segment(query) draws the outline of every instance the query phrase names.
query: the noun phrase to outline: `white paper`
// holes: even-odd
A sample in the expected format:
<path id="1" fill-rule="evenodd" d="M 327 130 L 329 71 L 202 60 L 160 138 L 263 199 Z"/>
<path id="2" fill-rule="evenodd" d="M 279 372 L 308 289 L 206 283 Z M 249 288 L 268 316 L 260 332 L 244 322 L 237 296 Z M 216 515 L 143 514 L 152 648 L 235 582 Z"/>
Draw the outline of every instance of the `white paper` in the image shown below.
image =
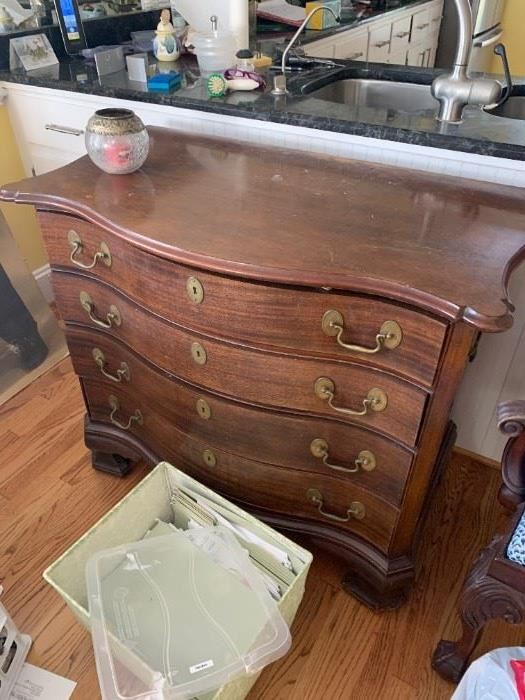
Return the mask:
<path id="1" fill-rule="evenodd" d="M 13 64 L 16 58 L 26 71 L 38 68 L 46 67 L 58 64 L 58 60 L 50 43 L 46 35 L 42 34 L 35 34 L 25 36 L 10 38 L 10 69 L 12 70 L 17 66 Z"/>
<path id="2" fill-rule="evenodd" d="M 69 700 L 76 686 L 76 682 L 67 679 L 45 670 L 28 663 L 25 663 L 22 667 L 19 676 L 11 693 L 11 700 Z"/>
<path id="3" fill-rule="evenodd" d="M 17 0 L 1 0 L 0 5 L 5 8 L 16 26 L 17 26 L 31 17 L 35 14 L 35 9 L 27 9 L 23 8 Z"/>

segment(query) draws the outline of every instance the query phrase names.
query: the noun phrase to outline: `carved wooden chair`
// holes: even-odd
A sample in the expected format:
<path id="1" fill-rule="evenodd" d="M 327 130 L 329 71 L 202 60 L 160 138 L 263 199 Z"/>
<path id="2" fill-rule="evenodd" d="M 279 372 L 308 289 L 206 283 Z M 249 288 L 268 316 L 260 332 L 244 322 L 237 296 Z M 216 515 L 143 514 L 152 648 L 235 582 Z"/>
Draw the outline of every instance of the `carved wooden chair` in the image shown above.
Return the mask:
<path id="1" fill-rule="evenodd" d="M 498 409 L 498 428 L 510 438 L 505 448 L 502 460 L 502 472 L 503 484 L 499 493 L 499 500 L 505 506 L 513 510 L 517 510 L 505 532 L 495 537 L 488 547 L 483 550 L 473 566 L 465 582 L 458 604 L 462 627 L 462 637 L 457 641 L 440 640 L 432 657 L 432 667 L 445 678 L 457 683 L 467 667 L 485 624 L 490 620 L 500 618 L 511 624 L 525 624 L 525 401 L 502 403 Z"/>

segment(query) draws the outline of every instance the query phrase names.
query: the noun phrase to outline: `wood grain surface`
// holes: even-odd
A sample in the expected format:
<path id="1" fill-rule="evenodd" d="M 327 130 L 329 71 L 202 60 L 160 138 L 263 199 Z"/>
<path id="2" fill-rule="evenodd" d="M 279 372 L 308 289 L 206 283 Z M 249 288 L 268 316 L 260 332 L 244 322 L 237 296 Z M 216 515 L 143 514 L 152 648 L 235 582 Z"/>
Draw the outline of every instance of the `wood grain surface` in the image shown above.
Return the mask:
<path id="1" fill-rule="evenodd" d="M 142 249 L 193 266 L 258 280 L 365 292 L 396 299 L 457 319 L 462 318 L 483 330 L 498 331 L 512 323 L 512 307 L 506 295 L 506 283 L 513 267 L 525 257 L 525 213 L 520 189 L 398 168 L 335 158 L 176 133 L 167 129 L 150 128 L 151 151 L 142 169 L 125 177 L 106 175 L 86 157 L 53 172 L 1 188 L 1 199 L 35 204 L 41 209 L 56 209 L 80 215 L 111 230 Z"/>
<path id="2" fill-rule="evenodd" d="M 359 365 L 314 358 L 291 357 L 277 352 L 262 352 L 243 345 L 223 342 L 188 331 L 180 326 L 165 321 L 147 311 L 108 285 L 83 276 L 54 271 L 52 277 L 62 316 L 67 323 L 87 325 L 93 328 L 95 338 L 100 332 L 79 303 L 79 290 L 87 292 L 95 304 L 97 317 L 104 318 L 112 304 L 118 307 L 123 322 L 107 331 L 156 365 L 191 383 L 240 401 L 300 412 L 307 412 L 376 430 L 410 446 L 415 444 L 427 397 L 426 392 L 392 374 Z M 332 379 L 335 385 L 335 405 L 359 411 L 369 391 L 377 387 L 387 393 L 388 405 L 382 413 L 371 410 L 364 416 L 353 416 L 337 412 L 315 394 L 314 385 L 319 376 Z M 207 357 L 206 364 L 195 363 L 190 350 L 196 341 L 203 347 Z"/>
<path id="3" fill-rule="evenodd" d="M 102 396 L 101 416 L 106 420 L 109 414 L 108 396 L 113 393 L 121 400 L 124 409 L 133 411 L 134 405 L 142 410 L 144 417 L 144 429 L 139 430 L 142 435 L 148 436 L 147 426 L 153 413 L 159 415 L 185 435 L 224 451 L 258 461 L 319 474 L 337 476 L 341 481 L 341 488 L 357 485 L 374 493 L 396 506 L 400 505 L 413 455 L 411 451 L 372 431 L 360 427 L 343 425 L 339 422 L 255 408 L 227 400 L 178 380 L 173 375 L 161 374 L 141 358 L 107 335 L 76 327 L 68 330 L 68 340 L 76 373 L 84 379 L 95 380 L 98 394 Z M 343 467 L 354 468 L 354 463 L 362 449 L 374 452 L 377 466 L 372 472 L 361 469 L 355 473 L 346 473 L 331 469 L 323 464 L 322 460 L 312 454 L 310 447 L 314 439 L 325 439 L 329 450 L 329 461 Z M 95 345 L 103 352 L 106 361 L 107 371 L 114 373 L 123 360 L 129 368 L 130 380 L 117 383 L 103 377 L 93 359 L 92 350 Z M 198 401 L 205 401 L 210 411 L 209 417 L 203 418 L 197 410 Z M 89 402 L 91 397 L 89 389 L 93 382 L 83 382 Z M 153 446 L 153 440 L 148 437 L 147 442 Z"/>
<path id="4" fill-rule="evenodd" d="M 428 315 L 398 304 L 389 303 L 372 296 L 342 294 L 334 291 L 301 289 L 283 285 L 273 285 L 244 281 L 191 268 L 143 251 L 91 223 L 70 216 L 44 212 L 39 215 L 51 264 L 58 269 L 80 271 L 70 259 L 71 248 L 68 242 L 68 232 L 73 229 L 82 241 L 82 250 L 74 261 L 84 265 L 91 263 L 102 242 L 106 243 L 111 253 L 111 267 L 100 262 L 90 271 L 91 275 L 119 289 L 135 301 L 166 319 L 206 334 L 299 355 L 311 355 L 362 363 L 389 370 L 427 386 L 432 385 L 447 328 L 446 324 Z M 328 310 L 337 310 L 344 318 L 344 342 L 374 348 L 376 335 L 385 321 L 395 320 L 402 328 L 402 342 L 394 350 L 384 349 L 374 355 L 347 350 L 338 345 L 335 337 L 326 335 L 322 328 L 322 318 Z M 192 276 L 202 285 L 202 302 L 194 303 L 188 295 L 187 284 Z"/>
<path id="5" fill-rule="evenodd" d="M 460 627 L 454 607 L 466 573 L 480 548 L 490 540 L 503 514 L 496 499 L 500 478 L 496 471 L 465 456 L 454 455 L 438 488 L 420 541 L 421 566 L 409 604 L 394 612 L 375 614 L 344 593 L 338 585 L 346 566 L 317 548 L 303 603 L 292 630 L 294 641 L 291 653 L 265 670 L 248 700 L 376 700 L 383 697 L 405 700 L 449 700 L 454 687 L 439 677 L 430 667 L 430 656 L 439 638 L 456 638 Z M 84 406 L 78 382 L 67 360 L 0 408 L 1 465 L 0 470 L 0 569 L 5 592 L 2 598 L 20 628 L 35 638 L 28 661 L 78 681 L 73 700 L 97 700 L 100 696 L 89 635 L 76 622 L 56 593 L 42 581 L 41 572 L 145 475 L 146 467 L 139 467 L 123 480 L 94 471 L 82 439 Z M 522 643 L 524 630 L 495 622 L 486 629 L 476 655 L 497 647 Z"/>

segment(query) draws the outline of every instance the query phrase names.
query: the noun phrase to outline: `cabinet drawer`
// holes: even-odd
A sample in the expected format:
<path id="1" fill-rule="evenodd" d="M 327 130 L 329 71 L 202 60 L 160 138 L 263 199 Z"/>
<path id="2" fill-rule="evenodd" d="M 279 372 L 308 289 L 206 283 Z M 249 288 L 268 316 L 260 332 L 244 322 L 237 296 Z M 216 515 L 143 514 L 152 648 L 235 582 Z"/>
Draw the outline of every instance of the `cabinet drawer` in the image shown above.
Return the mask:
<path id="1" fill-rule="evenodd" d="M 383 551 L 387 552 L 400 511 L 391 504 L 354 483 L 342 482 L 339 478 L 266 464 L 226 452 L 209 441 L 202 441 L 186 435 L 172 422 L 155 412 L 154 407 L 134 396 L 115 390 L 114 394 L 118 402 L 117 419 L 124 422 L 140 408 L 143 423 L 133 422 L 128 430 L 147 445 L 151 445 L 156 453 L 174 462 L 184 471 L 219 492 L 250 506 L 339 527 L 343 527 L 370 542 Z M 91 418 L 98 422 L 109 423 L 109 416 L 106 386 L 84 381 L 83 384 Z M 346 522 L 335 522 L 329 515 L 344 518 L 350 506 L 356 500 L 364 506 L 365 516 L 360 520 L 351 518 Z M 318 490 L 323 500 L 322 508 L 327 515 L 320 514 L 319 506 L 311 501 L 309 494 L 310 489 Z"/>
<path id="2" fill-rule="evenodd" d="M 442 19 L 443 10 L 443 6 L 441 2 L 433 5 L 430 9 L 430 15 L 431 29 L 432 33 L 437 33 L 438 35 Z"/>
<path id="3" fill-rule="evenodd" d="M 412 23 L 411 38 L 410 40 L 412 44 L 425 44 L 428 40 L 428 36 L 432 34 L 433 31 L 431 21 L 431 10 L 428 8 L 418 12 L 413 15 Z"/>
<path id="4" fill-rule="evenodd" d="M 305 54 L 309 56 L 321 58 L 334 58 L 334 54 L 335 46 L 333 41 L 317 41 L 312 43 L 304 45 Z"/>
<path id="5" fill-rule="evenodd" d="M 361 32 L 338 41 L 335 47 L 335 58 L 340 59 L 366 61 L 368 54 L 368 32 Z"/>
<path id="6" fill-rule="evenodd" d="M 84 134 L 87 123 L 94 110 L 91 106 L 68 103 L 66 109 L 62 103 L 50 98 L 40 99 L 35 109 L 35 95 L 25 95 L 17 94 L 10 109 L 11 109 L 13 117 L 23 131 L 24 142 L 35 144 L 68 152 L 77 157 L 86 153 L 84 138 Z"/>
<path id="7" fill-rule="evenodd" d="M 344 482 L 351 482 L 376 493 L 394 505 L 400 505 L 413 456 L 412 452 L 370 431 L 336 422 L 263 410 L 229 401 L 158 372 L 119 343 L 100 333 L 78 328 L 68 331 L 68 341 L 75 370 L 85 381 L 85 387 L 106 385 L 106 396 L 116 392 L 140 403 L 143 397 L 156 412 L 174 423 L 182 433 L 210 443 L 227 452 L 264 462 L 340 478 Z"/>
<path id="8" fill-rule="evenodd" d="M 411 25 L 412 18 L 408 16 L 393 23 L 392 28 L 391 57 L 399 54 L 406 50 L 409 44 L 410 39 Z M 392 60 L 393 64 L 396 61 Z"/>
<path id="9" fill-rule="evenodd" d="M 80 292 L 89 294 L 92 317 L 105 320 L 108 313 L 119 318 L 119 325 L 113 324 L 108 332 L 160 367 L 191 383 L 243 402 L 309 413 L 368 427 L 391 436 L 408 445 L 415 444 L 426 401 L 426 392 L 385 372 L 333 361 L 287 356 L 279 353 L 256 351 L 245 346 L 222 342 L 192 333 L 176 325 L 166 322 L 146 311 L 108 286 L 81 276 L 64 273 L 52 272 L 59 310 L 65 322 L 87 325 L 96 330 L 99 326 L 92 322 L 80 301 Z M 371 401 L 379 389 L 387 399 L 373 405 L 384 410 L 373 410 L 369 404 L 365 415 L 351 414 L 347 411 L 363 411 L 368 396 Z M 332 407 L 328 403 L 327 380 L 331 383 Z"/>
<path id="10" fill-rule="evenodd" d="M 244 342 L 257 347 L 310 356 L 356 362 L 388 370 L 427 386 L 432 385 L 446 333 L 446 325 L 431 317 L 399 305 L 360 295 L 268 285 L 242 281 L 189 268 L 141 251 L 93 225 L 70 216 L 41 213 L 40 218 L 52 266 L 79 270 L 74 264 L 90 265 L 102 243 L 107 243 L 111 253 L 111 267 L 100 261 L 88 272 L 94 277 L 107 282 L 162 317 L 207 335 Z M 345 349 L 338 344 L 336 336 L 327 334 L 323 329 L 323 319 L 328 311 L 337 311 L 343 319 L 344 331 L 341 338 L 343 342 L 366 348 L 376 347 L 376 337 L 385 321 L 395 321 L 401 328 L 402 340 L 396 349 L 383 348 L 375 354 Z M 72 250 L 68 242 L 69 231 L 75 231 L 82 242 L 82 248 L 71 263 Z M 195 300 L 194 287 L 202 296 L 198 304 Z"/>
<path id="11" fill-rule="evenodd" d="M 388 24 L 371 30 L 369 35 L 368 54 L 368 60 L 372 62 L 387 62 L 389 56 L 391 44 L 391 37 L 392 25 Z"/>

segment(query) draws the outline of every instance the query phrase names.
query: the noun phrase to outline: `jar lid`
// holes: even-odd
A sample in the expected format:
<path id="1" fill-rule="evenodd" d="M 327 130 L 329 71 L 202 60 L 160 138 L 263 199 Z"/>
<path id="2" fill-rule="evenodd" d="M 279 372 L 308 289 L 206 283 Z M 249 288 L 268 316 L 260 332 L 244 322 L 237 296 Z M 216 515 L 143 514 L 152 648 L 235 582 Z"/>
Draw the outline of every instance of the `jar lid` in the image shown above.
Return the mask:
<path id="1" fill-rule="evenodd" d="M 263 580 L 234 536 L 225 527 L 210 527 L 158 536 L 99 552 L 88 561 L 86 576 L 94 650 L 103 697 L 107 700 L 186 700 L 215 689 L 237 676 L 258 671 L 288 651 L 291 641 L 289 630 L 276 605 L 266 590 Z"/>

